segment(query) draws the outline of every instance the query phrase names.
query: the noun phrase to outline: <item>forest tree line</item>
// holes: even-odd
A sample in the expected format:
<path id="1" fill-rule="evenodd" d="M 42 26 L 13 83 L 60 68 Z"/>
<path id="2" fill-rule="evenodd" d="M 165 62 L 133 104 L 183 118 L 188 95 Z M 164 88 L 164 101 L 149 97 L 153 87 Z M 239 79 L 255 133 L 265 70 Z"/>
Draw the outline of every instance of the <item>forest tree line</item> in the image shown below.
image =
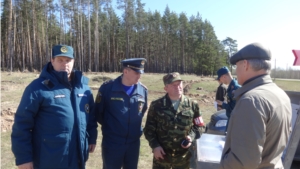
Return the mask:
<path id="1" fill-rule="evenodd" d="M 207 20 L 203 20 L 201 16 L 201 11 L 194 15 L 188 16 L 183 12 L 178 14 L 173 12 L 167 5 L 162 15 L 159 11 L 145 11 L 144 6 L 146 5 L 140 0 L 117 0 L 117 9 L 121 12 L 121 16 L 118 16 L 111 0 L 3 0 L 1 5 L 2 9 L 1 18 L 1 71 L 41 71 L 43 66 L 50 61 L 52 45 L 61 44 L 71 45 L 74 49 L 75 63 L 75 68 L 86 72 L 90 71 L 95 72 L 119 72 L 121 69 L 120 61 L 126 58 L 131 58 L 142 57 L 147 59 L 145 66 L 145 72 L 162 73 L 176 71 L 183 73 L 191 73 L 199 75 L 214 75 L 219 68 L 223 66 L 229 66 L 229 59 L 231 55 L 237 51 L 237 41 L 229 37 L 223 40 L 218 40 L 212 24 Z"/>
<path id="2" fill-rule="evenodd" d="M 117 8 L 122 12 L 122 16 L 118 16 L 113 8 L 111 0 L 24 0 L 3 0 L 3 11 L 1 15 L 1 51 L 2 55 L 1 60 L 2 70 L 23 71 L 40 71 L 45 63 L 49 61 L 51 57 L 51 49 L 54 44 L 66 44 L 74 47 L 75 63 L 75 68 L 85 71 L 102 72 L 115 72 L 121 70 L 120 61 L 126 58 L 142 57 L 147 59 L 147 63 L 145 68 L 147 72 L 165 72 L 178 71 L 182 73 L 191 73 L 207 75 L 214 74 L 219 67 L 227 65 L 228 57 L 232 51 L 236 50 L 237 45 L 235 40 L 228 38 L 221 43 L 217 38 L 212 25 L 208 20 L 202 20 L 200 13 L 189 17 L 184 13 L 176 14 L 167 5 L 162 16 L 159 11 L 145 11 L 144 4 L 139 0 L 117 0 Z"/>

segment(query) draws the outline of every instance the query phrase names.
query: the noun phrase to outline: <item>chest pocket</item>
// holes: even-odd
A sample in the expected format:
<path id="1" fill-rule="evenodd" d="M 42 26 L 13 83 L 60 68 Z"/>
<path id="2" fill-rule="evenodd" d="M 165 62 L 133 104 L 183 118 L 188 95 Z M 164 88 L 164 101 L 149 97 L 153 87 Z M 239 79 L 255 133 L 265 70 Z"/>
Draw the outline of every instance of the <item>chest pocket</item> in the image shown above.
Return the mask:
<path id="1" fill-rule="evenodd" d="M 157 127 L 156 131 L 158 136 L 163 139 L 168 139 L 169 135 L 168 134 L 168 130 L 169 132 L 171 122 L 171 118 L 169 114 L 170 112 L 167 110 L 163 111 L 165 110 L 155 110 L 156 112 L 155 120 L 156 120 Z"/>
<path id="2" fill-rule="evenodd" d="M 70 102 L 70 95 L 68 94 L 54 94 L 53 99 L 54 103 L 58 105 L 64 105 Z"/>
<path id="3" fill-rule="evenodd" d="M 89 113 L 91 111 L 89 105 L 90 107 L 89 102 L 89 98 L 88 94 L 83 93 L 79 93 L 77 94 L 76 95 L 76 99 L 77 97 L 76 101 L 79 106 L 81 112 Z"/>
<path id="4" fill-rule="evenodd" d="M 180 125 L 184 127 L 187 127 L 191 125 L 192 124 L 194 123 L 192 121 L 193 117 L 193 113 L 191 109 L 187 109 L 189 110 L 183 110 L 179 115 L 178 120 L 177 120 Z"/>
<path id="5" fill-rule="evenodd" d="M 109 105 L 110 112 L 115 113 L 121 115 L 121 114 L 125 115 L 128 109 L 127 104 L 124 103 L 129 101 L 124 99 L 124 98 L 117 95 L 113 95 L 108 98 L 108 103 L 109 101 L 110 107 Z"/>

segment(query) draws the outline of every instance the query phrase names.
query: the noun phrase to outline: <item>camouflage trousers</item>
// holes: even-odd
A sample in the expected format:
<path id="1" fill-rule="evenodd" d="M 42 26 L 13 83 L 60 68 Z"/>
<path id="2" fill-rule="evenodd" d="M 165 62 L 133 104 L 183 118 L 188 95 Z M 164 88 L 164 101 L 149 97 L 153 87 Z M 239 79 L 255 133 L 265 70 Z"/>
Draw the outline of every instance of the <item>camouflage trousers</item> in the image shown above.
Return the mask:
<path id="1" fill-rule="evenodd" d="M 190 163 L 191 153 L 187 153 L 187 155 L 183 157 L 182 156 L 176 157 L 177 156 L 173 157 L 172 156 L 167 154 L 165 155 L 163 161 L 162 159 L 158 160 L 157 161 L 154 157 L 153 160 L 153 169 L 189 169 L 190 167 Z"/>

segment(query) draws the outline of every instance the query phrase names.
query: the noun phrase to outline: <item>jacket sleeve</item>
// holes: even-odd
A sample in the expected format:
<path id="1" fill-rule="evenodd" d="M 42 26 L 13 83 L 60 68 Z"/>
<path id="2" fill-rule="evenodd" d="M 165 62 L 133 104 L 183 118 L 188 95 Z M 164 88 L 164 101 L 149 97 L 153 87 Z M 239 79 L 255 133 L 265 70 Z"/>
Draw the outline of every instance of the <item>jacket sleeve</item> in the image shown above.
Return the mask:
<path id="1" fill-rule="evenodd" d="M 34 126 L 34 123 L 35 117 L 40 107 L 40 100 L 36 91 L 29 85 L 25 90 L 22 97 L 19 105 L 16 112 L 12 129 L 11 139 L 12 147 L 12 152 L 14 153 L 16 160 L 16 165 L 18 165 L 26 163 L 33 161 L 33 157 L 32 142 L 32 130 Z"/>
<path id="2" fill-rule="evenodd" d="M 200 124 L 196 124 L 195 121 L 197 118 L 199 121 L 200 117 L 202 119 L 200 110 L 199 105 L 196 101 L 189 100 L 192 102 L 192 109 L 194 114 L 193 119 L 193 123 L 190 131 L 188 135 L 190 136 L 192 140 L 194 140 L 200 138 L 202 130 L 200 129 L 204 126 L 200 126 Z"/>
<path id="3" fill-rule="evenodd" d="M 143 107 L 142 112 L 143 114 L 147 111 L 148 107 L 148 90 L 145 90 L 145 103 Z"/>
<path id="4" fill-rule="evenodd" d="M 227 110 L 229 105 L 227 103 L 223 102 L 222 104 L 222 108 Z"/>
<path id="5" fill-rule="evenodd" d="M 222 91 L 223 95 L 221 96 L 223 96 L 223 100 L 226 100 L 227 88 L 223 87 L 222 86 Z"/>
<path id="6" fill-rule="evenodd" d="M 216 96 L 216 100 L 224 101 L 225 99 L 226 91 L 225 87 L 224 89 L 221 85 L 217 88 Z"/>
<path id="7" fill-rule="evenodd" d="M 88 123 L 87 127 L 87 131 L 89 135 L 89 141 L 88 139 L 89 145 L 92 144 L 96 144 L 97 136 L 98 135 L 97 128 L 98 127 L 95 115 L 95 112 L 93 111 L 91 111 L 89 115 Z M 92 92 L 90 90 L 89 100 L 90 110 L 93 110 L 94 108 L 94 100 Z"/>
<path id="8" fill-rule="evenodd" d="M 95 101 L 94 108 L 93 107 L 93 112 L 96 118 L 96 120 L 99 124 L 103 124 L 102 123 L 104 119 L 104 112 L 105 98 L 103 97 L 104 95 L 105 90 L 104 89 L 104 85 L 101 85 L 101 86 L 98 91 Z"/>
<path id="9" fill-rule="evenodd" d="M 157 130 L 157 121 L 155 119 L 156 114 L 155 111 L 154 107 L 154 103 L 152 102 L 148 111 L 146 123 L 144 130 L 144 133 L 145 137 L 148 141 L 151 148 L 153 149 L 160 146 L 160 145 L 157 139 L 156 128 Z"/>
<path id="10" fill-rule="evenodd" d="M 250 98 L 246 99 L 239 100 L 239 103 L 235 109 L 234 113 L 231 117 L 228 128 L 230 135 L 226 136 L 231 138 L 230 146 L 225 143 L 226 151 L 224 148 L 222 155 L 220 165 L 222 169 L 239 168 L 250 169 L 257 168 L 261 161 L 263 148 L 265 141 L 265 132 L 266 126 L 264 121 L 262 109 L 263 111 L 264 109 L 262 104 L 256 104 L 257 101 Z"/>

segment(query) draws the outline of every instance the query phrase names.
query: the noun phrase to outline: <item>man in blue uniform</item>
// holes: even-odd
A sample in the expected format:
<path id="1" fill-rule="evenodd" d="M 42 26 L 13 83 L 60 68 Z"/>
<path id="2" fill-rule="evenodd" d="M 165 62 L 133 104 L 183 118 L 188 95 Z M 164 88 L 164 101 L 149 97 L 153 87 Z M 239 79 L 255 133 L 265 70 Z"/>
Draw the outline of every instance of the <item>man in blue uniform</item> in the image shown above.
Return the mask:
<path id="1" fill-rule="evenodd" d="M 236 101 L 234 98 L 234 91 L 241 87 L 235 79 L 234 80 L 230 72 L 227 67 L 221 67 L 217 72 L 218 77 L 217 79 L 222 83 L 228 85 L 227 90 L 227 102 L 225 101 L 216 100 L 218 105 L 222 106 L 222 108 L 226 109 L 226 115 L 228 118 L 226 126 L 226 130 L 227 132 L 228 121 L 229 123 L 231 113 L 236 103 Z"/>
<path id="2" fill-rule="evenodd" d="M 11 138 L 12 144 L 12 150 L 16 158 L 16 164 L 19 169 L 84 169 L 88 157 L 88 153 L 94 151 L 97 137 L 97 123 L 94 114 L 90 111 L 93 107 L 94 103 L 92 92 L 88 86 L 88 78 L 84 77 L 80 71 L 73 70 L 74 60 L 72 47 L 64 45 L 55 45 L 52 50 L 52 56 L 51 60 L 43 69 L 39 77 L 30 83 L 26 88 L 24 92 L 20 103 L 15 115 L 15 121 L 12 130 Z"/>
<path id="3" fill-rule="evenodd" d="M 123 169 L 136 169 L 138 161 L 140 144 L 140 138 L 143 130 L 141 125 L 144 114 L 147 109 L 147 88 L 139 81 L 140 77 L 144 72 L 144 65 L 147 59 L 141 58 L 134 58 L 130 59 L 122 60 L 123 70 L 123 74 L 116 79 L 103 83 L 100 88 L 96 98 L 94 111 L 98 121 L 101 125 L 103 138 L 102 143 L 102 149 L 103 169 L 119 169 L 123 166 Z"/>
<path id="4" fill-rule="evenodd" d="M 225 100 L 227 92 L 227 86 L 224 84 L 218 79 L 217 80 L 219 84 L 219 85 L 216 92 L 216 100 L 223 101 Z M 217 105 L 217 109 L 218 111 L 222 109 L 223 109 L 222 105 Z"/>

